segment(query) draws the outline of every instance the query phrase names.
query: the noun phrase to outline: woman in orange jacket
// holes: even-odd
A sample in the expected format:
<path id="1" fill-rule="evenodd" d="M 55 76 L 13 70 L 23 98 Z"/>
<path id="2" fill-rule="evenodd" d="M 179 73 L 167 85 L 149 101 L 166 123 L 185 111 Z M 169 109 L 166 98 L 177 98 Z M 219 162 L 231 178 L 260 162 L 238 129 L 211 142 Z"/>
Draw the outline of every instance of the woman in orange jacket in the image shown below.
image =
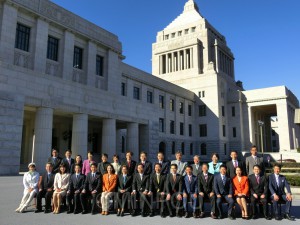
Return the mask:
<path id="1" fill-rule="evenodd" d="M 117 183 L 117 176 L 112 165 L 108 165 L 107 168 L 107 173 L 103 175 L 102 190 L 103 191 L 101 196 L 102 214 L 103 215 L 108 215 L 109 201 L 110 198 L 113 194 L 115 190 Z"/>
<path id="2" fill-rule="evenodd" d="M 243 219 L 249 219 L 247 208 L 247 199 L 249 192 L 249 184 L 247 176 L 242 176 L 242 168 L 240 167 L 236 167 L 236 176 L 234 177 L 232 181 L 234 190 L 234 197 L 235 197 L 237 202 L 241 209 Z"/>

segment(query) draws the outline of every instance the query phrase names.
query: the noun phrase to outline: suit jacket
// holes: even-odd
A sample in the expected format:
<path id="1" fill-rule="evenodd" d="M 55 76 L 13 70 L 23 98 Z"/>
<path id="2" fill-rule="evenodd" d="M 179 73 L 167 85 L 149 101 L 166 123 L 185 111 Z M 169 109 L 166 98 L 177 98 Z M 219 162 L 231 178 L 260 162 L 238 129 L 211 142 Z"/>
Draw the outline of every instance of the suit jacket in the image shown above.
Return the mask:
<path id="1" fill-rule="evenodd" d="M 101 176 L 100 174 L 96 174 L 94 179 L 92 176 L 92 173 L 91 172 L 87 174 L 85 181 L 84 189 L 91 192 L 95 190 L 98 192 L 102 192 L 102 181 Z"/>
<path id="2" fill-rule="evenodd" d="M 174 164 L 175 164 L 179 167 L 177 169 L 177 173 L 183 176 L 186 174 L 185 171 L 185 169 L 188 164 L 187 162 L 183 162 L 181 161 L 179 166 L 179 161 L 175 160 L 173 160 L 172 162 L 171 160 L 171 165 Z"/>
<path id="3" fill-rule="evenodd" d="M 209 194 L 214 191 L 214 175 L 209 173 L 208 174 L 207 182 L 206 183 L 205 177 L 203 173 L 200 173 L 198 176 L 198 191 L 201 192 L 202 192 L 208 195 Z"/>
<path id="4" fill-rule="evenodd" d="M 98 162 L 97 168 L 97 172 L 101 174 L 102 175 L 106 174 L 107 172 L 107 168 L 109 164 L 110 166 L 110 163 L 108 162 L 100 162 L 99 164 Z"/>
<path id="5" fill-rule="evenodd" d="M 131 192 L 132 190 L 133 176 L 131 176 L 127 174 L 126 179 L 124 184 L 123 174 L 119 174 L 118 177 L 118 184 L 117 182 L 118 188 L 118 192 L 120 192 L 120 190 L 125 190 L 127 192 Z"/>
<path id="6" fill-rule="evenodd" d="M 53 191 L 54 187 L 54 182 L 55 174 L 53 173 L 51 173 L 49 179 L 48 178 L 48 174 L 47 172 L 42 175 L 42 180 L 41 184 L 40 189 L 45 190 L 50 189 L 50 187 Z"/>
<path id="7" fill-rule="evenodd" d="M 257 159 L 255 163 L 255 161 L 253 157 L 254 156 L 250 156 L 246 158 L 246 172 L 248 176 L 252 174 L 253 174 L 253 166 L 255 165 L 259 165 L 261 168 L 261 175 L 264 175 L 265 171 L 264 163 L 263 158 L 262 158 L 258 156 L 256 156 Z"/>
<path id="8" fill-rule="evenodd" d="M 236 176 L 235 172 L 235 168 L 232 160 L 228 161 L 226 164 L 227 170 L 227 174 L 230 178 L 234 178 Z M 241 167 L 242 169 L 242 175 L 245 176 L 246 174 L 246 172 L 245 163 L 242 161 L 237 160 L 237 166 Z"/>
<path id="9" fill-rule="evenodd" d="M 251 195 L 256 194 L 260 194 L 258 195 L 265 194 L 263 195 L 268 196 L 269 189 L 268 185 L 268 180 L 266 176 L 261 176 L 260 174 L 259 183 L 258 185 L 255 174 L 253 174 L 248 177 L 249 181 L 249 186 Z"/>
<path id="10" fill-rule="evenodd" d="M 66 173 L 71 173 L 72 168 L 75 163 L 75 160 L 72 158 L 71 157 L 70 164 L 69 163 L 67 159 L 68 158 L 63 158 L 62 160 L 62 164 L 63 162 L 66 166 Z"/>
<path id="11" fill-rule="evenodd" d="M 269 177 L 269 189 L 271 193 L 271 195 L 275 195 L 274 194 L 281 196 L 286 194 L 285 192 L 285 188 L 286 188 L 288 193 L 291 193 L 290 185 L 289 185 L 288 181 L 287 181 L 285 176 L 281 175 L 280 174 L 278 179 L 279 181 L 279 187 L 277 184 L 275 174 L 271 174 Z"/>
<path id="12" fill-rule="evenodd" d="M 166 192 L 167 194 L 171 194 L 171 195 L 178 192 L 178 193 L 182 193 L 183 179 L 181 175 L 177 174 L 176 175 L 176 181 L 174 182 L 173 178 L 173 174 L 169 174 L 167 175 L 166 186 Z"/>
<path id="13" fill-rule="evenodd" d="M 249 195 L 249 183 L 248 178 L 247 176 L 243 176 L 242 175 L 241 180 L 239 183 L 238 178 L 236 175 L 232 180 L 234 192 L 234 196 L 236 196 L 240 193 L 241 193 L 247 196 Z"/>
<path id="14" fill-rule="evenodd" d="M 138 192 L 150 191 L 149 190 L 150 179 L 149 175 L 147 175 L 143 174 L 142 179 L 142 181 L 140 175 L 141 174 L 137 173 L 135 174 L 134 175 L 132 189 Z"/>
<path id="15" fill-rule="evenodd" d="M 61 189 L 64 191 L 68 190 L 69 186 L 70 179 L 70 175 L 71 174 L 67 173 L 62 174 L 58 173 L 55 175 L 54 182 L 54 190 Z"/>
<path id="16" fill-rule="evenodd" d="M 58 173 L 59 171 L 59 167 L 62 161 L 62 158 L 58 156 L 54 161 L 53 157 L 49 157 L 48 160 L 48 162 L 52 163 L 53 167 L 53 173 Z"/>
<path id="17" fill-rule="evenodd" d="M 78 179 L 76 176 L 76 174 L 72 174 L 70 178 L 69 188 L 68 190 L 73 193 L 74 192 L 78 190 L 81 192 L 84 188 L 85 180 L 85 175 L 81 174 L 78 175 Z"/>
<path id="18" fill-rule="evenodd" d="M 202 166 L 200 164 L 200 162 L 197 170 L 196 164 L 193 164 L 191 165 L 193 169 L 193 175 L 198 176 L 202 171 Z"/>
<path id="19" fill-rule="evenodd" d="M 136 161 L 132 160 L 131 159 L 130 166 L 127 161 L 122 162 L 122 166 L 125 165 L 128 167 L 128 175 L 133 175 L 135 173 L 136 163 L 137 165 Z M 122 172 L 120 169 L 120 173 Z"/>
<path id="20" fill-rule="evenodd" d="M 145 161 L 144 168 L 144 175 L 150 175 L 152 172 L 152 163 L 148 161 Z M 138 165 L 138 164 L 142 163 L 140 162 L 136 164 L 135 173 L 138 173 L 137 169 Z"/>
<path id="21" fill-rule="evenodd" d="M 214 177 L 214 190 L 216 195 L 233 195 L 233 191 L 232 182 L 230 178 L 226 176 L 225 185 L 223 183 L 222 179 L 221 174 L 216 174 Z"/>
<path id="22" fill-rule="evenodd" d="M 111 174 L 110 179 L 109 177 L 107 173 L 103 175 L 102 186 L 102 191 L 105 192 L 103 191 L 110 192 L 114 192 L 116 188 L 117 182 L 117 175 L 115 174 Z"/>
<path id="23" fill-rule="evenodd" d="M 197 177 L 194 175 L 191 176 L 191 183 L 189 180 L 188 175 L 185 175 L 183 179 L 183 193 L 190 194 L 198 193 L 198 186 Z"/>
<path id="24" fill-rule="evenodd" d="M 161 173 L 159 177 L 159 181 L 158 183 L 157 175 L 158 174 L 155 173 L 151 174 L 150 179 L 150 184 L 149 188 L 151 192 L 155 193 L 160 192 L 165 192 L 166 188 L 166 175 L 165 175 Z"/>
<path id="25" fill-rule="evenodd" d="M 76 163 L 75 163 L 73 164 L 72 164 L 70 173 L 73 174 L 75 173 L 75 167 Z M 81 171 L 79 171 L 85 175 L 83 172 L 83 163 L 80 164 L 81 167 Z"/>
<path id="26" fill-rule="evenodd" d="M 161 170 L 161 174 L 164 174 L 165 175 L 169 173 L 170 171 L 170 161 L 164 161 L 161 163 L 162 167 Z M 156 161 L 153 165 L 153 172 L 154 170 L 155 164 L 160 162 L 158 161 Z"/>

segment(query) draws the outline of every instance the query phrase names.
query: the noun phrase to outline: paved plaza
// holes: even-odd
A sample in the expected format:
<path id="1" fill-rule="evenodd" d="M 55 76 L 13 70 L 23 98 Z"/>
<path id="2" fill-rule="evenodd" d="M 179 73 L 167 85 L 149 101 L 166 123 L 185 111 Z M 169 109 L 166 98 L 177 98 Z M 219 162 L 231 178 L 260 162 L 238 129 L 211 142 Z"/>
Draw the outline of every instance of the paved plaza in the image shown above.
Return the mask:
<path id="1" fill-rule="evenodd" d="M 121 218 L 114 215 L 105 216 L 97 215 L 92 216 L 91 214 L 83 215 L 79 214 L 77 215 L 62 213 L 58 215 L 40 213 L 35 215 L 32 208 L 28 210 L 28 212 L 22 214 L 13 212 L 17 208 L 22 196 L 23 187 L 22 183 L 22 179 L 21 175 L 16 177 L 0 177 L 0 225 L 74 225 L 80 224 L 84 225 L 105 224 L 114 225 L 124 225 L 141 224 L 146 225 L 161 224 L 165 225 L 202 224 L 208 223 L 212 225 L 222 223 L 223 225 L 228 224 L 248 224 L 250 225 L 259 223 L 262 224 L 284 224 L 288 223 L 295 224 L 299 223 L 300 215 L 300 201 L 298 200 L 294 201 L 291 214 L 297 218 L 295 223 L 287 220 L 277 221 L 274 220 L 268 221 L 264 219 L 245 221 L 239 218 L 233 222 L 228 219 L 218 220 L 213 220 L 210 218 L 199 219 L 189 218 L 168 218 L 163 219 L 159 216 L 143 218 L 139 216 L 133 218 L 129 215 L 125 215 L 125 217 Z"/>

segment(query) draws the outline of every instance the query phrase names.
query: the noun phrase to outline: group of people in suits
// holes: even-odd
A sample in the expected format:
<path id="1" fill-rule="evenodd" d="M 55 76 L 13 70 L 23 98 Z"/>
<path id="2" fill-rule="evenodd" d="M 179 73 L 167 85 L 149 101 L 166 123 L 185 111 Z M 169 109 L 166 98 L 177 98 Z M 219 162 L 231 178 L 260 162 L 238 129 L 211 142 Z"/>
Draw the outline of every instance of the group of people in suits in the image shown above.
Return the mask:
<path id="1" fill-rule="evenodd" d="M 77 155 L 74 161 L 71 157 L 72 151 L 66 150 L 64 159 L 60 158 L 56 149 L 52 149 L 52 154 L 45 167 L 46 171 L 41 177 L 35 170 L 35 163 L 29 164 L 29 172 L 25 174 L 23 179 L 24 187 L 24 194 L 20 205 L 16 211 L 23 213 L 35 195 L 37 199 L 35 213 L 42 212 L 42 198 L 45 198 L 45 213 L 53 212 L 55 214 L 60 213 L 60 209 L 63 199 L 66 199 L 68 209 L 67 213 L 82 214 L 90 213 L 98 214 L 101 208 L 101 215 L 109 215 L 111 205 L 109 200 L 114 198 L 114 207 L 117 211 L 117 216 L 124 216 L 126 209 L 130 209 L 131 215 L 154 216 L 158 208 L 161 217 L 171 216 L 201 218 L 205 217 L 204 205 L 206 201 L 210 202 L 210 216 L 214 219 L 222 219 L 224 215 L 222 203 L 228 202 L 228 219 L 235 219 L 234 206 L 236 202 L 240 206 L 242 219 L 250 219 L 247 204 L 251 202 L 252 219 L 258 218 L 257 203 L 262 204 L 264 217 L 269 220 L 268 203 L 272 202 L 276 221 L 281 219 L 279 214 L 281 202 L 286 204 L 284 217 L 291 220 L 290 211 L 292 196 L 289 184 L 284 176 L 280 174 L 280 165 L 274 165 L 274 173 L 267 177 L 264 172 L 264 163 L 262 158 L 257 155 L 257 150 L 254 145 L 251 149 L 251 156 L 247 157 L 245 162 L 238 160 L 238 154 L 235 150 L 230 153 L 231 160 L 225 163 L 219 162 L 219 157 L 217 153 L 212 154 L 212 161 L 201 165 L 199 156 L 193 156 L 194 163 L 190 165 L 182 160 L 182 152 L 175 153 L 176 160 L 169 162 L 164 159 L 164 154 L 160 152 L 157 155 L 157 160 L 153 165 L 147 158 L 147 152 L 141 152 L 139 156 L 139 162 L 133 161 L 133 152 L 127 152 L 125 161 L 120 163 L 117 155 L 113 156 L 113 163 L 109 163 L 107 154 L 102 154 L 100 163 L 95 163 L 92 152 L 88 152 L 88 158 L 82 162 L 81 156 Z"/>

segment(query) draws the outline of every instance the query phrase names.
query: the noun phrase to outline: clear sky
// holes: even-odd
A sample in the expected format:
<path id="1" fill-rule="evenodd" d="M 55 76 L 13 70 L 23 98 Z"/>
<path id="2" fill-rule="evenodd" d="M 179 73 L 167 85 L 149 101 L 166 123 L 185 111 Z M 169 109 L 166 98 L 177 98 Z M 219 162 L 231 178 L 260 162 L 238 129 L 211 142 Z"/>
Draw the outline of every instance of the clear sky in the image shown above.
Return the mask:
<path id="1" fill-rule="evenodd" d="M 300 99 L 300 72 L 299 68 L 300 62 L 300 0 L 195 0 L 199 7 L 200 12 L 219 32 L 225 36 L 228 44 L 235 56 L 235 70 L 236 80 L 243 81 L 245 90 L 282 85 L 286 85 Z M 144 71 L 151 73 L 151 63 L 152 45 L 155 41 L 157 32 L 162 30 L 178 16 L 183 10 L 183 6 L 187 0 L 75 0 L 52 0 L 57 4 L 76 14 L 117 35 L 123 46 L 123 53 L 126 57 L 125 62 Z"/>

